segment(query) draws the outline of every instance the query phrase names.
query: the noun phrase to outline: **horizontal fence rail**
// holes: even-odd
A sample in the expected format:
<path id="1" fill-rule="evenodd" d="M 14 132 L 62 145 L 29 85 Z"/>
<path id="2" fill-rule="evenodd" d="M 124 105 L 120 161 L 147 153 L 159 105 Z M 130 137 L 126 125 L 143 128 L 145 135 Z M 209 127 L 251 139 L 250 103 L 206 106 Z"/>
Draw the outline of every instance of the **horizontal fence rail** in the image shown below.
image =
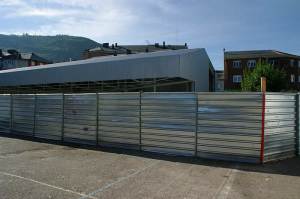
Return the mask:
<path id="1" fill-rule="evenodd" d="M 12 94 L 0 95 L 0 132 L 58 141 L 98 146 L 109 146 L 127 148 L 179 155 L 195 156 L 205 158 L 258 163 L 290 157 L 299 152 L 299 94 L 281 93 L 157 93 L 147 93 L 129 92 L 127 93 L 97 93 L 75 94 Z"/>

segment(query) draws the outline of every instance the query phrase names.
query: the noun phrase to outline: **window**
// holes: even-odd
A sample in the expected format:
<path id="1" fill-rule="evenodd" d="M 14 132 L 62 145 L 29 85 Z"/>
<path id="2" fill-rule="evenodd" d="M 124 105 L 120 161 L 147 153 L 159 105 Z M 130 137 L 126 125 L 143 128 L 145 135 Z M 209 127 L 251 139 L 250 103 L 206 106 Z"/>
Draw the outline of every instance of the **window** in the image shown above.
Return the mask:
<path id="1" fill-rule="evenodd" d="M 250 60 L 247 62 L 247 66 L 250 68 L 257 66 L 256 65 L 256 60 Z"/>
<path id="2" fill-rule="evenodd" d="M 237 60 L 233 61 L 233 67 L 236 68 L 240 68 L 241 64 L 241 61 Z"/>
<path id="3" fill-rule="evenodd" d="M 295 75 L 293 73 L 291 76 L 291 80 L 290 78 L 291 83 L 294 83 L 295 81 Z"/>
<path id="4" fill-rule="evenodd" d="M 290 66 L 294 66 L 294 60 L 292 58 L 290 61 Z"/>
<path id="5" fill-rule="evenodd" d="M 242 79 L 242 76 L 240 75 L 233 75 L 233 83 L 241 83 Z"/>
<path id="6" fill-rule="evenodd" d="M 274 66 L 275 64 L 275 59 L 269 59 L 268 62 L 271 66 Z"/>

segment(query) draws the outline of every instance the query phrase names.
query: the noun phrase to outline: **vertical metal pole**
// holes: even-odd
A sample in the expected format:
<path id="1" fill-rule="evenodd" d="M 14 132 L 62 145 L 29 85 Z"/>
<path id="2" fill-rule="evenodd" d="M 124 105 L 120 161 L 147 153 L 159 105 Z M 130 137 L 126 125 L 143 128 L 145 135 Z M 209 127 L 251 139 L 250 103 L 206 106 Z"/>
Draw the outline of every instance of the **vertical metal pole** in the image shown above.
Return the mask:
<path id="1" fill-rule="evenodd" d="M 197 152 L 198 148 L 197 143 L 198 145 L 198 95 L 197 93 L 193 93 L 195 94 L 195 102 L 196 100 L 195 109 L 196 109 L 195 112 L 196 110 L 195 115 L 195 156 L 197 156 Z"/>
<path id="2" fill-rule="evenodd" d="M 142 119 L 141 121 L 142 117 L 141 115 L 142 107 L 142 93 L 140 90 L 139 95 L 139 149 L 142 150 Z"/>
<path id="3" fill-rule="evenodd" d="M 34 109 L 33 114 L 34 112 L 33 119 L 33 137 L 35 137 L 36 125 L 36 113 L 37 101 L 37 97 L 35 93 L 34 95 Z"/>
<path id="4" fill-rule="evenodd" d="M 65 107 L 64 109 L 65 105 L 65 95 L 63 92 L 62 97 L 62 117 L 61 132 L 61 140 L 63 143 L 64 139 L 64 119 L 65 109 L 64 111 Z"/>
<path id="5" fill-rule="evenodd" d="M 12 133 L 13 129 L 13 94 L 10 94 L 10 133 Z"/>
<path id="6" fill-rule="evenodd" d="M 300 117 L 300 112 L 299 107 L 300 109 L 299 104 L 300 102 L 299 97 L 299 93 L 297 93 L 296 96 L 296 107 L 295 105 L 296 109 L 295 111 L 296 115 L 296 130 L 295 128 L 296 132 L 295 139 L 296 143 L 295 145 L 296 149 L 295 151 L 297 156 L 300 155 L 299 152 L 299 140 L 300 142 L 299 138 L 300 132 L 299 130 L 300 130 L 299 124 L 300 126 L 300 121 L 299 123 Z"/>
<path id="7" fill-rule="evenodd" d="M 96 144 L 98 147 L 99 143 L 99 95 L 100 94 L 96 93 Z"/>

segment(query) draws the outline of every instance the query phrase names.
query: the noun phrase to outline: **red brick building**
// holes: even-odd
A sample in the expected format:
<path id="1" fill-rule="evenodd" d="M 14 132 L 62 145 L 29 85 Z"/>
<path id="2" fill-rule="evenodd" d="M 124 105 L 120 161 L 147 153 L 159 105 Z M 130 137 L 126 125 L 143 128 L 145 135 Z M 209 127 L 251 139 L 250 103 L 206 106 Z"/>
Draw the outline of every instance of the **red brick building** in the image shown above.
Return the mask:
<path id="1" fill-rule="evenodd" d="M 286 53 L 274 50 L 257 50 L 253 51 L 224 51 L 224 89 L 227 90 L 241 89 L 241 81 L 243 78 L 243 71 L 247 68 L 251 70 L 255 67 L 257 63 L 261 62 L 265 62 L 270 64 L 276 67 L 284 69 L 287 75 L 288 80 L 289 84 L 288 83 L 289 89 L 300 89 L 300 56 Z"/>

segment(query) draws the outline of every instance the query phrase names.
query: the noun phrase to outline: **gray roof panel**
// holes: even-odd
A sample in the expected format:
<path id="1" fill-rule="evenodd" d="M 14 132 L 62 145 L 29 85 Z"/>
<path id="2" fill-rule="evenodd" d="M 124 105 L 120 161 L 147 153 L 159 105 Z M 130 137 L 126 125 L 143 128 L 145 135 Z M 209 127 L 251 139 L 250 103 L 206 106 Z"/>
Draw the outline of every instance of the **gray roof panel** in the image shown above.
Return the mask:
<path id="1" fill-rule="evenodd" d="M 180 77 L 194 81 L 204 82 L 200 85 L 195 85 L 204 88 L 200 91 L 205 91 L 208 81 L 208 72 L 210 67 L 210 61 L 205 49 L 183 49 L 185 50 L 164 51 L 149 53 L 144 53 L 118 56 L 100 57 L 77 61 L 58 63 L 46 65 L 21 68 L 0 71 L 0 86 L 38 85 L 43 84 L 51 84 L 73 82 L 98 81 L 135 79 L 174 77 Z"/>

